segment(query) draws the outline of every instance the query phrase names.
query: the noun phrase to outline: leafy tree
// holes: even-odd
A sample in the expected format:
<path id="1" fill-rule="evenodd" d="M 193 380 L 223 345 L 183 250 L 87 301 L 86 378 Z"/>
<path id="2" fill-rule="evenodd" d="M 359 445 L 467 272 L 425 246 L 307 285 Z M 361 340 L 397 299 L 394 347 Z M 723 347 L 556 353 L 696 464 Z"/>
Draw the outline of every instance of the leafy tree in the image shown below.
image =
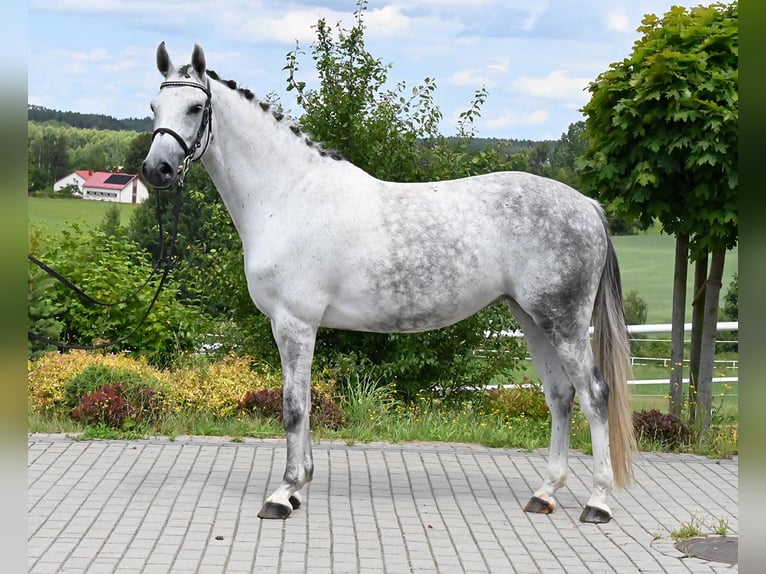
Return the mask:
<path id="1" fill-rule="evenodd" d="M 590 85 L 591 99 L 584 109 L 589 147 L 579 164 L 584 183 L 603 201 L 620 214 L 638 219 L 645 228 L 658 219 L 665 231 L 676 236 L 676 272 L 674 284 L 672 364 L 676 365 L 671 378 L 671 411 L 680 413 L 687 257 L 706 267 L 709 252 L 712 256 L 704 300 L 704 334 L 697 406 L 703 429 L 707 427 L 711 413 L 711 381 L 718 302 L 725 251 L 736 244 L 738 237 L 737 191 L 738 67 L 738 8 L 736 3 L 691 8 L 673 7 L 661 18 L 651 14 L 644 17 L 639 31 L 643 34 L 628 58 L 613 64 Z"/>
<path id="2" fill-rule="evenodd" d="M 297 91 L 297 100 L 304 112 L 299 121 L 302 127 L 369 173 L 379 178 L 398 181 L 419 181 L 464 176 L 519 164 L 519 158 L 489 150 L 470 155 L 467 150 L 474 135 L 473 120 L 480 115 L 481 106 L 487 95 L 484 89 L 477 90 L 470 106 L 460 117 L 456 137 L 449 139 L 438 135 L 437 125 L 442 116 L 434 100 L 436 85 L 433 79 L 425 78 L 422 84 L 410 89 L 401 81 L 392 89 L 384 89 L 390 68 L 366 51 L 364 40 L 366 1 L 357 1 L 354 26 L 347 30 L 337 24 L 334 37 L 331 27 L 321 18 L 316 25 L 317 39 L 311 48 L 320 83 L 318 88 L 310 89 L 298 77 L 298 47 L 287 55 L 288 90 Z M 384 382 L 395 383 L 404 396 L 413 396 L 419 389 L 438 385 L 443 389 L 486 383 L 494 371 L 515 366 L 521 352 L 517 340 L 501 337 L 487 338 L 486 333 L 515 328 L 515 324 L 504 307 L 496 306 L 447 329 L 414 335 L 357 333 L 320 330 L 317 342 L 317 360 L 352 368 L 363 364 Z M 481 358 L 475 356 L 478 349 L 504 350 Z"/>
<path id="3" fill-rule="evenodd" d="M 422 84 L 409 90 L 404 82 L 398 82 L 394 89 L 384 89 L 391 66 L 385 65 L 366 50 L 364 40 L 365 25 L 363 16 L 367 2 L 360 0 L 357 4 L 354 26 L 346 31 L 338 22 L 335 28 L 336 39 L 333 34 L 333 28 L 323 19 L 318 20 L 316 27 L 317 40 L 312 47 L 312 54 L 320 84 L 318 89 L 307 88 L 306 82 L 298 80 L 299 55 L 303 53 L 298 46 L 287 55 L 287 90 L 296 92 L 297 103 L 305 110 L 299 121 L 302 127 L 327 146 L 339 151 L 350 161 L 380 179 L 410 181 L 419 179 L 420 175 L 413 162 L 419 139 L 435 136 L 442 114 L 434 104 L 435 80 L 426 77 Z"/>
<path id="4" fill-rule="evenodd" d="M 140 133 L 133 138 L 130 143 L 125 154 L 123 162 L 123 168 L 126 173 L 140 174 L 143 161 L 147 154 L 151 145 L 152 137 L 151 131 L 150 132 Z"/>
<path id="5" fill-rule="evenodd" d="M 36 131 L 29 131 L 29 142 L 28 149 L 29 163 L 32 167 L 36 186 L 42 184 L 46 187 L 65 175 L 70 168 L 68 153 L 68 142 L 62 130 L 50 126 Z"/>

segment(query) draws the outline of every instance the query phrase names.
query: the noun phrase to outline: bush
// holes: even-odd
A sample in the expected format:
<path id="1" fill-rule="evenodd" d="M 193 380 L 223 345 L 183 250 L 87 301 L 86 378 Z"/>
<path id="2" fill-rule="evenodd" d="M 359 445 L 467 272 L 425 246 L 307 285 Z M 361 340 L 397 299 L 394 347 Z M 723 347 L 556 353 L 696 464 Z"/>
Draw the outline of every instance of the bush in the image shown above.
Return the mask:
<path id="1" fill-rule="evenodd" d="M 33 411 L 42 414 L 51 413 L 67 405 L 65 398 L 65 388 L 70 381 L 85 369 L 94 366 L 106 367 L 120 371 L 128 371 L 145 379 L 153 379 L 165 385 L 169 383 L 169 375 L 147 364 L 144 359 L 123 354 L 113 354 L 73 350 L 66 353 L 51 351 L 28 363 L 28 385 L 30 404 Z M 67 406 L 71 409 L 75 404 L 71 399 Z M 86 390 L 94 391 L 96 387 L 92 387 Z"/>
<path id="2" fill-rule="evenodd" d="M 626 323 L 630 325 L 641 325 L 646 323 L 648 314 L 648 305 L 644 299 L 639 294 L 637 290 L 632 289 L 625 294 L 623 303 Z"/>
<path id="3" fill-rule="evenodd" d="M 158 288 L 159 273 L 152 274 L 153 265 L 144 251 L 127 237 L 121 227 L 111 229 L 108 236 L 103 229 L 93 229 L 74 223 L 59 233 L 42 236 L 40 230 L 33 230 L 30 239 L 30 252 L 67 278 L 96 300 L 111 305 L 97 305 L 81 298 L 62 283 L 48 281 L 43 272 L 34 265 L 29 265 L 28 319 L 31 332 L 63 338 L 65 343 L 86 346 L 127 336 L 125 340 L 113 347 L 142 354 L 155 364 L 164 364 L 177 353 L 196 348 L 201 333 L 210 332 L 209 319 L 203 316 L 198 305 L 184 305 L 178 299 L 180 284 L 171 273 L 159 294 L 150 314 L 145 316 Z M 30 359 L 49 348 L 46 344 L 33 342 L 28 350 Z"/>
<path id="4" fill-rule="evenodd" d="M 690 444 L 692 434 L 687 424 L 682 421 L 678 416 L 668 413 L 664 413 L 656 409 L 633 412 L 633 423 L 635 431 L 637 437 L 653 443 L 660 443 L 663 448 L 673 449 Z"/>
<path id="5" fill-rule="evenodd" d="M 547 418 L 549 414 L 549 409 L 546 403 L 541 383 L 533 381 L 527 377 L 523 377 L 521 385 L 497 390 L 493 390 L 488 393 L 489 401 L 488 407 L 489 411 L 498 415 L 505 420 L 521 417 L 536 420 L 542 420 Z"/>
<path id="6" fill-rule="evenodd" d="M 283 388 L 249 390 L 237 405 L 239 411 L 267 418 L 274 418 L 282 420 L 283 412 Z M 310 427 L 315 428 L 321 426 L 334 430 L 342 427 L 345 422 L 344 413 L 335 400 L 325 392 L 312 388 L 312 401 L 310 415 Z"/>
<path id="7" fill-rule="evenodd" d="M 103 365 L 91 365 L 82 370 L 69 381 L 64 387 L 64 403 L 73 409 L 85 394 L 90 393 L 102 387 L 118 385 L 126 393 L 131 394 L 141 388 L 152 388 L 159 389 L 161 385 L 159 380 L 131 370 Z"/>
<path id="8" fill-rule="evenodd" d="M 171 388 L 171 397 L 179 411 L 203 412 L 222 417 L 230 416 L 236 412 L 239 400 L 252 388 L 275 388 L 281 386 L 281 378 L 278 371 L 272 369 L 266 364 L 249 357 L 226 356 L 221 360 L 209 363 L 202 361 L 187 367 L 178 369 L 170 374 Z"/>
<path id="9" fill-rule="evenodd" d="M 121 383 L 104 385 L 93 391 L 84 393 L 71 413 L 72 418 L 86 424 L 95 425 L 104 425 L 115 428 L 121 428 L 131 425 L 153 424 L 157 422 L 164 411 L 165 397 L 160 391 L 147 387 L 142 386 L 131 389 L 129 393 Z"/>

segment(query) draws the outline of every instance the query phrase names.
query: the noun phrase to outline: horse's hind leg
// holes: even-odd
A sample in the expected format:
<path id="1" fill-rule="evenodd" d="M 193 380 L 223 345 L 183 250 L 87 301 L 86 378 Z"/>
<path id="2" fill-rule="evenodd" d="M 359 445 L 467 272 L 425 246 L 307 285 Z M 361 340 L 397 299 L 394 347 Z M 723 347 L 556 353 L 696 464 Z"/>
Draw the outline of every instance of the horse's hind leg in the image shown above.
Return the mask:
<path id="1" fill-rule="evenodd" d="M 551 513 L 555 507 L 554 492 L 566 484 L 568 465 L 568 453 L 571 430 L 571 415 L 575 391 L 563 369 L 557 353 L 544 332 L 537 326 L 529 315 L 513 300 L 507 300 L 508 306 L 524 332 L 529 353 L 542 379 L 546 402 L 551 412 L 551 435 L 548 465 L 543 483 L 525 506 L 525 511 L 539 513 Z"/>
<path id="2" fill-rule="evenodd" d="M 313 478 L 313 463 L 309 419 L 311 403 L 310 386 L 311 366 L 317 329 L 291 317 L 281 319 L 272 320 L 272 329 L 279 349 L 283 373 L 283 418 L 287 442 L 287 457 L 286 466 L 281 486 L 267 498 L 258 514 L 260 518 L 286 519 L 301 503 L 300 489 Z"/>
<path id="3" fill-rule="evenodd" d="M 509 307 L 524 331 L 533 361 L 541 375 L 552 420 L 549 462 L 544 482 L 524 508 L 529 512 L 550 513 L 555 507 L 554 492 L 565 484 L 567 472 L 567 459 L 571 430 L 571 418 L 574 395 L 578 397 L 579 404 L 590 424 L 593 454 L 593 491 L 580 517 L 583 522 L 608 522 L 612 515 L 605 499 L 613 486 L 613 476 L 610 458 L 607 421 L 608 389 L 596 366 L 586 325 L 571 330 L 578 334 L 565 336 L 560 332 L 547 333 L 536 324 L 532 318 L 513 301 L 508 301 Z"/>

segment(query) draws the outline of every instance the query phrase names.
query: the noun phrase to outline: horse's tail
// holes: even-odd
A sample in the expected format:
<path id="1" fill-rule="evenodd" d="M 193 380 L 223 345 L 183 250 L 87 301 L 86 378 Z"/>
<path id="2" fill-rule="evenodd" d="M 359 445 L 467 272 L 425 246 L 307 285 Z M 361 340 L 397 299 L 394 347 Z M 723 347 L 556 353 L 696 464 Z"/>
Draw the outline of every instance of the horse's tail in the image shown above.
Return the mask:
<path id="1" fill-rule="evenodd" d="M 628 486 L 633 478 L 632 454 L 636 447 L 627 382 L 629 371 L 630 349 L 624 311 L 619 265 L 603 212 L 601 214 L 607 237 L 607 255 L 596 297 L 593 320 L 594 324 L 594 353 L 598 366 L 609 389 L 608 400 L 608 422 L 610 453 L 615 485 L 620 488 Z"/>

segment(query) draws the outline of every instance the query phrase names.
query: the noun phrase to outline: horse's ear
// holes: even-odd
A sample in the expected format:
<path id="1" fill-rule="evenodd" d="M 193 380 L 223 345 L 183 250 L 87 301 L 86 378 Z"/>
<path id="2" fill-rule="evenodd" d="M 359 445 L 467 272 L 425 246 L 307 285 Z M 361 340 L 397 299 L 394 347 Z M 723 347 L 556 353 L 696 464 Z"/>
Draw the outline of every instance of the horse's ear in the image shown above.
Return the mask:
<path id="1" fill-rule="evenodd" d="M 199 45 L 195 44 L 192 56 L 192 65 L 196 73 L 200 79 L 204 79 L 205 75 L 206 64 L 204 52 L 202 48 Z"/>
<path id="2" fill-rule="evenodd" d="M 166 78 L 170 72 L 172 68 L 172 64 L 166 49 L 164 41 L 159 44 L 156 54 L 157 67 L 161 74 Z"/>

